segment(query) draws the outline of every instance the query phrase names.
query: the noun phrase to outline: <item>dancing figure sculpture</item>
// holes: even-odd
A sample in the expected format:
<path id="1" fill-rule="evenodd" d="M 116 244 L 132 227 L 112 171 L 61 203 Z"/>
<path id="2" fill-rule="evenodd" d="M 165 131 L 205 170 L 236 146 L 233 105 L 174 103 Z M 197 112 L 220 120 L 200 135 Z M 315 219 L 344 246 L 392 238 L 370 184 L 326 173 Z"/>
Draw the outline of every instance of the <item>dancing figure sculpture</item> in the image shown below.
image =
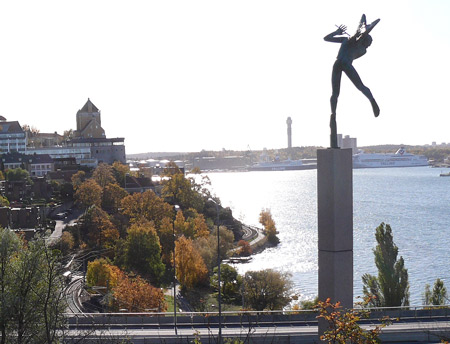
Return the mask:
<path id="1" fill-rule="evenodd" d="M 346 33 L 346 25 L 340 25 L 337 30 L 324 37 L 325 41 L 337 43 L 341 43 L 337 58 L 333 66 L 332 75 L 332 95 L 330 100 L 331 110 L 330 126 L 331 130 L 330 144 L 331 148 L 338 148 L 337 143 L 336 112 L 338 98 L 340 90 L 342 71 L 346 74 L 356 87 L 359 90 L 368 98 L 371 103 L 375 117 L 379 116 L 380 110 L 369 88 L 363 84 L 356 70 L 352 64 L 354 60 L 364 55 L 372 42 L 372 38 L 369 34 L 372 29 L 376 26 L 380 19 L 375 20 L 372 24 L 366 24 L 366 16 L 363 14 L 356 33 L 351 37 Z"/>

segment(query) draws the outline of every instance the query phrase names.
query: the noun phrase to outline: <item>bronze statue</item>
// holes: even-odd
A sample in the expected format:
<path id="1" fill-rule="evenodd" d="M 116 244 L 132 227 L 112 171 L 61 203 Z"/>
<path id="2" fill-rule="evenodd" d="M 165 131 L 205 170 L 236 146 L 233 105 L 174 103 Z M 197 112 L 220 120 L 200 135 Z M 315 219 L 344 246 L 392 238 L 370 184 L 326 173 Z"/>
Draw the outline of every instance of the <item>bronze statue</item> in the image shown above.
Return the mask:
<path id="1" fill-rule="evenodd" d="M 337 30 L 324 37 L 324 40 L 329 42 L 342 43 L 332 71 L 332 95 L 330 100 L 332 113 L 330 121 L 331 133 L 331 148 L 337 148 L 336 110 L 338 97 L 340 92 L 340 88 L 342 72 L 346 74 L 356 87 L 359 90 L 370 100 L 375 117 L 379 116 L 380 110 L 369 88 L 363 84 L 356 70 L 352 65 L 353 60 L 363 56 L 372 42 L 372 38 L 369 34 L 372 29 L 376 26 L 380 19 L 375 20 L 372 24 L 366 24 L 366 16 L 363 14 L 355 35 L 348 37 L 342 35 L 350 36 L 346 32 L 346 25 L 340 25 Z"/>

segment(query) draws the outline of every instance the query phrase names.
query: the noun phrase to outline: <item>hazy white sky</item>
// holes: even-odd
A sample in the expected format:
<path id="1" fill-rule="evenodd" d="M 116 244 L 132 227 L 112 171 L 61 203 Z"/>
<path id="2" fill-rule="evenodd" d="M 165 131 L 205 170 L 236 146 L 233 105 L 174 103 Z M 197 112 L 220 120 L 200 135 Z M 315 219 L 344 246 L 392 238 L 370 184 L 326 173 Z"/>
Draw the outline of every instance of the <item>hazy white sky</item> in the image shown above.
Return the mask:
<path id="1" fill-rule="evenodd" d="M 335 24 L 346 24 L 350 33 L 354 32 L 363 12 L 371 22 L 380 17 L 381 21 L 372 32 L 373 42 L 366 55 L 353 62 L 363 81 L 372 91 L 381 109 L 381 117 L 374 119 L 369 101 L 343 76 L 338 108 L 338 132 L 358 138 L 359 145 L 391 143 L 418 144 L 450 141 L 449 87 L 450 67 L 450 1 L 425 0 L 419 1 L 265 1 L 261 0 L 195 1 L 124 1 L 102 0 L 52 1 L 19 0 L 0 2 L 0 116 L 39 128 L 41 132 L 62 132 L 75 126 L 75 115 L 89 97 L 102 113 L 102 125 L 108 137 L 125 137 L 127 153 L 154 151 L 197 151 L 201 150 L 282 148 L 287 145 L 286 118 L 292 116 L 293 146 L 328 145 L 331 85 L 331 70 L 340 45 L 323 41 L 323 37 L 335 29 Z"/>

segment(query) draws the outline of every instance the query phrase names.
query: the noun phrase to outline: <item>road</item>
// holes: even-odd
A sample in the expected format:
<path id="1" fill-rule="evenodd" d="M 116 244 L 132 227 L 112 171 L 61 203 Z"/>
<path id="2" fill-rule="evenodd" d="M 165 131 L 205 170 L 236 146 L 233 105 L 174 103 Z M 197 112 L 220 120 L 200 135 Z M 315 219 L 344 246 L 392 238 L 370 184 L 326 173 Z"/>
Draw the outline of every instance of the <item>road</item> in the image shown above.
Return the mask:
<path id="1" fill-rule="evenodd" d="M 128 325 L 128 329 L 118 325 L 101 327 L 94 331 L 86 329 L 84 331 L 90 331 L 88 338 L 94 338 L 108 336 L 112 338 L 131 338 L 135 344 L 144 343 L 186 343 L 194 339 L 196 332 L 203 342 L 214 342 L 218 332 L 217 327 L 198 326 L 192 327 L 188 326 L 178 327 L 178 336 L 176 336 L 173 328 L 167 323 L 167 327 L 163 326 L 156 328 L 148 328 Z M 300 326 L 260 326 L 249 328 L 237 326 L 233 327 L 224 326 L 222 329 L 223 338 L 239 338 L 244 341 L 246 338 L 251 337 L 251 343 L 317 343 L 317 326 L 304 325 Z M 446 321 L 418 322 L 396 323 L 391 325 L 383 330 L 381 336 L 383 343 L 439 343 L 442 335 L 446 333 L 450 335 L 450 322 Z M 85 332 L 81 329 L 75 329 L 71 326 L 67 334 L 70 337 L 76 337 Z M 367 329 L 375 325 L 362 325 Z"/>
<path id="2" fill-rule="evenodd" d="M 65 219 L 61 220 L 56 220 L 55 228 L 53 232 L 51 234 L 48 239 L 50 243 L 51 243 L 57 240 L 61 237 L 62 233 L 63 230 L 66 225 L 73 225 L 83 213 L 81 210 L 75 209 L 72 214 L 69 214 Z"/>

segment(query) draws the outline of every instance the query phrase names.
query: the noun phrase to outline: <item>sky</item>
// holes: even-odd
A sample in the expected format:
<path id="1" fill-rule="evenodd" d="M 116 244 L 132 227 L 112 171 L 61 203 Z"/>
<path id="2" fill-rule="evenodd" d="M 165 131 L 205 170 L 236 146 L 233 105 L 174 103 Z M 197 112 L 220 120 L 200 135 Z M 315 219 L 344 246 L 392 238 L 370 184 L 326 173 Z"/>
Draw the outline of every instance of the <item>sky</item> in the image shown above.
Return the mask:
<path id="1" fill-rule="evenodd" d="M 0 2 L 0 115 L 37 128 L 42 132 L 59 132 L 76 127 L 75 116 L 89 98 L 101 111 L 102 125 L 108 137 L 124 137 L 127 153 L 154 152 L 192 152 L 204 150 L 250 150 L 286 148 L 287 144 L 287 116 L 292 118 L 292 146 L 328 146 L 332 66 L 340 44 L 324 42 L 323 37 L 336 29 L 335 25 L 346 24 L 350 34 L 354 34 L 361 15 L 365 13 L 369 23 L 380 17 L 380 22 L 372 32 L 373 42 L 367 53 L 353 63 L 365 85 L 370 88 L 381 109 L 380 117 L 374 118 L 370 103 L 343 74 L 337 112 L 338 133 L 357 138 L 359 146 L 383 144 L 425 144 L 450 142 L 449 92 L 450 68 L 450 0 L 347 1 L 273 1 L 257 0 L 199 1 L 103 0 L 51 1 L 20 0 Z"/>

